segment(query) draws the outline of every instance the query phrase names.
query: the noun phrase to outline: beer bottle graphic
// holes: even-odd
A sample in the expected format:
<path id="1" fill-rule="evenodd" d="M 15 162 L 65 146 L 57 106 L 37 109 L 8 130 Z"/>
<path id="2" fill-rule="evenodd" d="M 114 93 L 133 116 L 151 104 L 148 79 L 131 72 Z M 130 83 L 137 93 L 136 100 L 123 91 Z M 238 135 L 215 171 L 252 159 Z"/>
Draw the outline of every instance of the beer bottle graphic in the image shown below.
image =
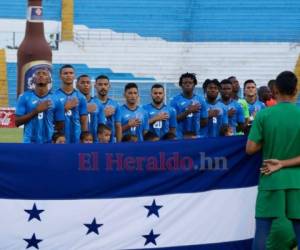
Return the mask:
<path id="1" fill-rule="evenodd" d="M 18 63 L 17 96 L 18 96 L 26 90 L 34 88 L 34 86 L 32 82 L 32 78 L 36 70 L 42 68 L 47 68 L 51 75 L 52 52 L 50 47 L 45 38 L 44 33 L 43 15 L 42 0 L 28 0 L 28 7 L 26 27 L 25 36 L 18 50 L 17 57 Z"/>

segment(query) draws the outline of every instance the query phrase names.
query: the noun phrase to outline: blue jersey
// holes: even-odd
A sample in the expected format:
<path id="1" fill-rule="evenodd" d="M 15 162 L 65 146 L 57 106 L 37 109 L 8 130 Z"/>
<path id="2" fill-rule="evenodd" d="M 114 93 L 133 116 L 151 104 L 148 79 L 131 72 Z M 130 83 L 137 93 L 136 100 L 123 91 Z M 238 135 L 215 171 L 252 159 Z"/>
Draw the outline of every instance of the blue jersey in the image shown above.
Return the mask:
<path id="1" fill-rule="evenodd" d="M 63 105 L 64 106 L 67 101 L 72 99 L 77 98 L 78 102 L 77 106 L 72 109 L 65 112 L 65 127 L 64 131 L 67 143 L 79 143 L 80 139 L 81 129 L 80 117 L 84 115 L 87 115 L 87 104 L 85 96 L 78 91 L 79 90 L 74 89 L 72 93 L 68 94 L 63 91 L 62 89 L 58 89 L 55 93 L 55 94 L 59 100 Z"/>
<path id="2" fill-rule="evenodd" d="M 123 126 L 127 124 L 128 124 L 129 120 L 134 119 L 138 119 L 142 122 L 139 126 L 130 128 L 126 131 L 123 132 L 123 136 L 127 134 L 133 135 L 137 136 L 138 140 L 139 141 L 143 141 L 143 134 L 149 130 L 149 122 L 147 113 L 142 107 L 138 106 L 137 106 L 135 110 L 132 110 L 127 107 L 127 105 L 122 105 L 120 108 L 121 121 L 121 125 Z"/>
<path id="3" fill-rule="evenodd" d="M 209 118 L 208 123 L 208 125 L 204 128 L 203 129 L 203 134 L 201 135 L 208 137 L 216 137 L 220 136 L 220 130 L 223 124 L 228 124 L 228 119 L 227 108 L 222 102 L 218 101 L 212 104 L 213 103 L 209 103 L 206 99 L 207 107 L 207 111 L 212 110 L 218 110 L 219 112 L 218 116 L 216 117 Z"/>
<path id="4" fill-rule="evenodd" d="M 200 104 L 200 111 L 196 113 L 192 113 L 187 116 L 184 120 L 180 121 L 178 121 L 177 128 L 177 134 L 178 138 L 183 138 L 184 133 L 187 132 L 193 132 L 198 136 L 200 136 L 200 123 L 201 119 L 209 118 L 208 117 L 206 103 L 203 97 L 199 96 L 200 95 L 195 95 L 194 94 L 192 98 L 188 98 L 184 97 L 181 93 L 173 98 L 171 102 L 171 106 L 174 107 L 178 115 L 182 113 L 187 110 L 188 106 L 189 106 L 193 104 Z"/>
<path id="5" fill-rule="evenodd" d="M 245 118 L 243 110 L 241 105 L 235 100 L 229 100 L 231 101 L 227 104 L 221 101 L 226 107 L 227 109 L 227 113 L 230 109 L 234 109 L 235 110 L 235 114 L 231 117 L 228 116 L 228 123 L 230 127 L 231 127 L 234 134 L 237 134 L 236 127 L 237 129 L 238 123 L 245 123 Z"/>
<path id="6" fill-rule="evenodd" d="M 99 101 L 102 103 L 103 107 L 103 110 L 108 107 L 112 107 L 115 111 L 113 115 L 109 117 L 106 117 L 106 123 L 105 123 L 110 129 L 111 127 L 111 137 L 110 142 L 116 142 L 116 134 L 115 123 L 121 123 L 120 108 L 119 103 L 109 98 L 108 99 L 106 102 L 101 102 L 101 100 Z"/>
<path id="7" fill-rule="evenodd" d="M 98 125 L 100 124 L 104 124 L 106 123 L 106 119 L 104 115 L 103 106 L 97 97 L 93 97 L 87 102 L 87 106 L 91 105 L 95 105 L 95 110 L 92 112 L 88 112 L 88 130 L 93 136 L 93 140 L 94 142 L 98 142 L 97 132 L 98 130 Z"/>
<path id="8" fill-rule="evenodd" d="M 253 103 L 246 102 L 248 103 L 248 107 L 250 116 L 250 122 L 251 124 L 254 119 L 257 113 L 258 112 L 263 109 L 265 108 L 265 104 L 262 102 L 258 100 L 257 100 Z"/>
<path id="9" fill-rule="evenodd" d="M 54 95 L 50 93 L 42 97 L 37 96 L 34 91 L 30 90 L 25 92 L 19 98 L 16 107 L 16 116 L 22 116 L 27 114 L 35 110 L 37 106 L 40 102 L 50 100 L 52 105 L 47 110 L 40 113 L 24 125 L 24 137 L 23 141 L 26 143 L 51 143 L 52 136 L 54 132 L 54 121 L 64 121 L 64 107 Z"/>
<path id="10" fill-rule="evenodd" d="M 168 114 L 169 117 L 170 118 L 164 121 L 157 121 L 153 124 L 149 124 L 149 130 L 155 134 L 160 138 L 162 138 L 168 131 L 169 133 L 170 128 L 177 128 L 176 112 L 174 108 L 165 104 L 160 108 L 155 107 L 152 103 L 151 103 L 144 106 L 143 107 L 146 111 L 148 115 L 149 120 L 160 113 L 164 113 Z"/>

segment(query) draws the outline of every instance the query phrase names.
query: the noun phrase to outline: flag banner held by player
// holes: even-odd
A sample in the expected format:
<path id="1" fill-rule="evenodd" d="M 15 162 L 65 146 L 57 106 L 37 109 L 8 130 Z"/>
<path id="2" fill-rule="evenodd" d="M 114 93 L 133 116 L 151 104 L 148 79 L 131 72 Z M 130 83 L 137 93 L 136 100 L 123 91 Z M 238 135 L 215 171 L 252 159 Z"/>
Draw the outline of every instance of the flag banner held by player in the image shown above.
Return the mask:
<path id="1" fill-rule="evenodd" d="M 258 176 L 261 159 L 260 154 L 250 157 L 245 154 L 246 137 L 216 138 L 155 142 L 106 144 L 72 144 L 68 145 L 0 144 L 0 249 L 81 249 L 85 250 L 102 249 L 185 249 L 251 249 L 251 243 L 254 233 L 254 211 Z"/>

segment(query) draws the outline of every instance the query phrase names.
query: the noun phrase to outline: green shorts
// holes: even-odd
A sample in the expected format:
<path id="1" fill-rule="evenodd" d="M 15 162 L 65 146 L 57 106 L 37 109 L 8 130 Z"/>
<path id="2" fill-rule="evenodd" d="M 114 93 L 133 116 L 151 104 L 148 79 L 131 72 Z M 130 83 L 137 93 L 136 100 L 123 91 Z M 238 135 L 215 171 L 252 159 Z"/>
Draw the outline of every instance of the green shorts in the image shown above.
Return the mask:
<path id="1" fill-rule="evenodd" d="M 290 219 L 300 219 L 300 189 L 287 189 L 285 190 L 259 190 L 258 193 L 256 203 L 256 218 L 271 218 L 286 217 Z"/>

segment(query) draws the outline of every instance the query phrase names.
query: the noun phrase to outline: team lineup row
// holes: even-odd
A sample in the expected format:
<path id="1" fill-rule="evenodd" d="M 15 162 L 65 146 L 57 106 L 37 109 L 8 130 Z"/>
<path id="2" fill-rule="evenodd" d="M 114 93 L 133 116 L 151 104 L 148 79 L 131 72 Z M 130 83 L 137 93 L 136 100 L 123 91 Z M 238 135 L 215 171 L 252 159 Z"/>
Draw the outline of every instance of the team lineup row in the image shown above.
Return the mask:
<path id="1" fill-rule="evenodd" d="M 222 135 L 246 134 L 257 112 L 265 108 L 265 104 L 258 100 L 256 84 L 253 80 L 247 80 L 244 84 L 244 99 L 239 98 L 239 83 L 235 77 L 231 77 L 220 82 L 216 79 L 212 80 L 207 79 L 203 84 L 205 98 L 194 93 L 197 79 L 194 73 L 183 73 L 178 81 L 182 91 L 170 101 L 170 106 L 164 103 L 165 92 L 163 86 L 159 84 L 154 84 L 151 89 L 152 102 L 143 106 L 139 106 L 139 95 L 138 86 L 134 83 L 128 83 L 124 90 L 125 105 L 120 105 L 109 97 L 110 82 L 107 76 L 101 75 L 95 79 L 95 89 L 97 93 L 93 98 L 91 94 L 91 82 L 88 75 L 78 76 L 75 89 L 73 83 L 75 79 L 75 71 L 72 65 L 63 65 L 60 70 L 61 87 L 54 92 L 48 89 L 51 81 L 48 69 L 42 68 L 36 71 L 32 80 L 34 88 L 25 92 L 19 96 L 16 108 L 16 126 L 24 125 L 24 143 L 49 143 L 54 139 L 64 135 L 66 143 L 91 142 L 110 142 L 156 140 L 164 139 L 210 137 L 216 137 Z M 262 99 L 268 104 L 272 100 L 270 92 L 267 87 L 261 88 Z"/>

